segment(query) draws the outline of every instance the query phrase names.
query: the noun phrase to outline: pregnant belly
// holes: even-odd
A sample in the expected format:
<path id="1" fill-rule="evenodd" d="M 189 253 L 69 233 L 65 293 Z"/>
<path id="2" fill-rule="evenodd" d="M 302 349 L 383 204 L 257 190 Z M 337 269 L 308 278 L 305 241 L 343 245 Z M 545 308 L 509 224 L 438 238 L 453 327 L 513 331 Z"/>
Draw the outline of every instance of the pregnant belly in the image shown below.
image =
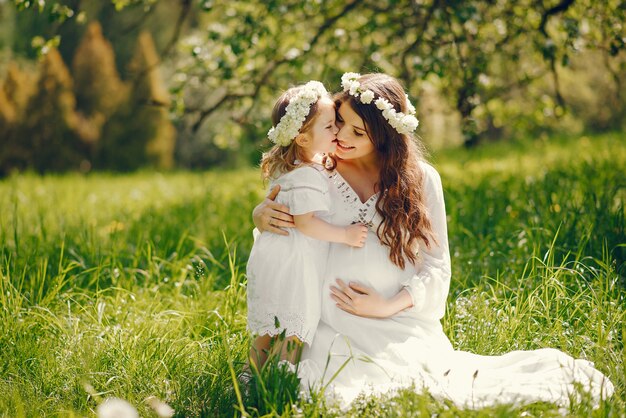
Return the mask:
<path id="1" fill-rule="evenodd" d="M 324 277 L 326 286 L 335 283 L 335 279 L 340 278 L 345 282 L 354 281 L 372 287 L 387 297 L 395 295 L 401 288 L 400 283 L 414 275 L 414 270 L 410 264 L 404 271 L 392 263 L 389 257 L 389 248 L 382 245 L 375 234 L 370 232 L 363 248 L 355 248 L 340 244 L 331 244 L 327 267 Z"/>
<path id="2" fill-rule="evenodd" d="M 330 296 L 330 286 L 336 286 L 336 278 L 340 279 L 347 283 L 352 281 L 371 287 L 387 298 L 394 296 L 402 289 L 402 283 L 414 274 L 414 269 L 410 264 L 404 271 L 390 261 L 388 247 L 382 246 L 375 234 L 370 233 L 363 248 L 355 248 L 339 244 L 331 244 L 322 290 L 322 319 L 340 332 L 344 331 L 343 324 L 350 328 L 350 323 L 355 317 L 339 309 Z"/>

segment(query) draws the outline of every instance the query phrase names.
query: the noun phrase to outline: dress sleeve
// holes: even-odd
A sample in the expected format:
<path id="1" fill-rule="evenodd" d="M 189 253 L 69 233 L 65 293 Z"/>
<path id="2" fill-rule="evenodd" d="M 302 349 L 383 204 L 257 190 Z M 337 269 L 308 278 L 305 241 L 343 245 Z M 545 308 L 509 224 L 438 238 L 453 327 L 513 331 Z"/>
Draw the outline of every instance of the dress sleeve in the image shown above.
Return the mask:
<path id="1" fill-rule="evenodd" d="M 328 183 L 323 174 L 316 168 L 309 166 L 305 166 L 296 169 L 288 174 L 283 184 L 281 184 L 281 193 L 286 201 L 292 215 L 301 215 L 307 213 L 319 211 L 330 211 L 330 199 Z"/>
<path id="2" fill-rule="evenodd" d="M 427 208 L 436 242 L 431 242 L 430 248 L 420 241 L 418 262 L 416 266 L 416 273 L 402 284 L 412 297 L 413 306 L 406 311 L 431 319 L 440 319 L 444 316 L 447 296 L 449 291 L 451 272 L 451 266 L 448 242 L 445 206 L 441 178 L 435 169 L 424 162 L 421 166 L 424 171 L 424 189 Z"/>

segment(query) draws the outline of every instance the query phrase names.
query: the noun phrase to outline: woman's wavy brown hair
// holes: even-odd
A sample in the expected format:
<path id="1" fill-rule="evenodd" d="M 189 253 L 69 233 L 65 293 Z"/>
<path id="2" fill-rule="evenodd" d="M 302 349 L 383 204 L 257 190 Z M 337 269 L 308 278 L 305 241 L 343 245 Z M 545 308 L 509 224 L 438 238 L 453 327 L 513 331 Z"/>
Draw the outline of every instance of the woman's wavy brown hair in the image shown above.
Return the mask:
<path id="1" fill-rule="evenodd" d="M 289 146 L 283 146 L 276 144 L 268 151 L 263 154 L 261 161 L 261 170 L 263 179 L 266 180 L 277 177 L 291 171 L 297 167 L 296 160 L 303 162 L 309 162 L 303 149 L 298 145 L 294 139 Z M 286 113 L 286 109 L 292 99 L 304 86 L 296 86 L 285 91 L 278 99 L 274 106 L 272 113 L 272 123 L 273 127 L 277 126 L 281 119 Z M 302 127 L 300 128 L 299 135 L 307 133 L 311 127 L 318 115 L 318 105 L 317 102 L 310 106 L 310 110 L 303 123 Z M 334 160 L 329 158 L 324 160 L 324 165 L 329 169 L 334 169 Z"/>
<path id="2" fill-rule="evenodd" d="M 390 248 L 390 260 L 401 268 L 405 268 L 405 260 L 415 263 L 417 258 L 416 251 L 418 241 L 422 240 L 428 248 L 435 240 L 425 202 L 423 181 L 424 175 L 418 163 L 424 159 L 424 146 L 411 135 L 399 134 L 387 121 L 373 102 L 380 97 L 387 99 L 397 111 L 407 113 L 407 101 L 404 90 L 398 80 L 386 74 L 365 74 L 358 79 L 362 90 L 370 89 L 376 96 L 370 104 L 364 104 L 347 92 L 340 93 L 335 97 L 337 107 L 347 104 L 363 119 L 367 133 L 375 148 L 381 163 L 379 178 L 376 188 L 380 193 L 375 207 L 383 220 L 376 232 L 381 242 Z"/>

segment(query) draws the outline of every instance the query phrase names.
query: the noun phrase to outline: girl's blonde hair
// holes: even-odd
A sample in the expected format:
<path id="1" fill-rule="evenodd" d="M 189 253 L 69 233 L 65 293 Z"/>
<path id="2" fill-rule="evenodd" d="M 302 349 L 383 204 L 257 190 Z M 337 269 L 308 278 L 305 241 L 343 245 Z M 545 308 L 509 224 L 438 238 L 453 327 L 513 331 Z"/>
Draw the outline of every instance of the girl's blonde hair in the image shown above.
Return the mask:
<path id="1" fill-rule="evenodd" d="M 297 144 L 295 139 L 287 146 L 283 146 L 276 144 L 268 151 L 263 154 L 261 161 L 261 166 L 262 176 L 264 180 L 274 178 L 291 171 L 297 167 L 296 161 L 305 162 L 309 162 L 302 147 Z M 272 123 L 275 128 L 286 113 L 286 109 L 292 99 L 304 86 L 296 86 L 285 91 L 279 98 L 274 106 L 272 113 Z M 306 134 L 310 129 L 315 120 L 318 115 L 318 101 L 310 105 L 310 109 L 299 131 L 298 135 Z M 330 99 L 330 95 L 325 96 Z"/>

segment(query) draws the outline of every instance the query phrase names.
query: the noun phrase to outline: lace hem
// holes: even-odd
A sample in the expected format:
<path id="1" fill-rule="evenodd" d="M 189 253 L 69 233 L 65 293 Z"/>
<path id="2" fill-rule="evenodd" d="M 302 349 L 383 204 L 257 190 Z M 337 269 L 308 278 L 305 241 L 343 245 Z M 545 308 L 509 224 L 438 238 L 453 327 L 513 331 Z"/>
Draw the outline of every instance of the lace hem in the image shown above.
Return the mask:
<path id="1" fill-rule="evenodd" d="M 280 315 L 280 320 L 276 314 L 249 314 L 248 319 L 248 328 L 252 334 L 259 335 L 268 335 L 272 337 L 278 336 L 284 332 L 285 337 L 296 337 L 302 342 L 310 345 L 316 328 L 308 324 L 314 321 L 305 321 L 303 315 L 299 313 L 297 314 L 286 314 Z"/>

